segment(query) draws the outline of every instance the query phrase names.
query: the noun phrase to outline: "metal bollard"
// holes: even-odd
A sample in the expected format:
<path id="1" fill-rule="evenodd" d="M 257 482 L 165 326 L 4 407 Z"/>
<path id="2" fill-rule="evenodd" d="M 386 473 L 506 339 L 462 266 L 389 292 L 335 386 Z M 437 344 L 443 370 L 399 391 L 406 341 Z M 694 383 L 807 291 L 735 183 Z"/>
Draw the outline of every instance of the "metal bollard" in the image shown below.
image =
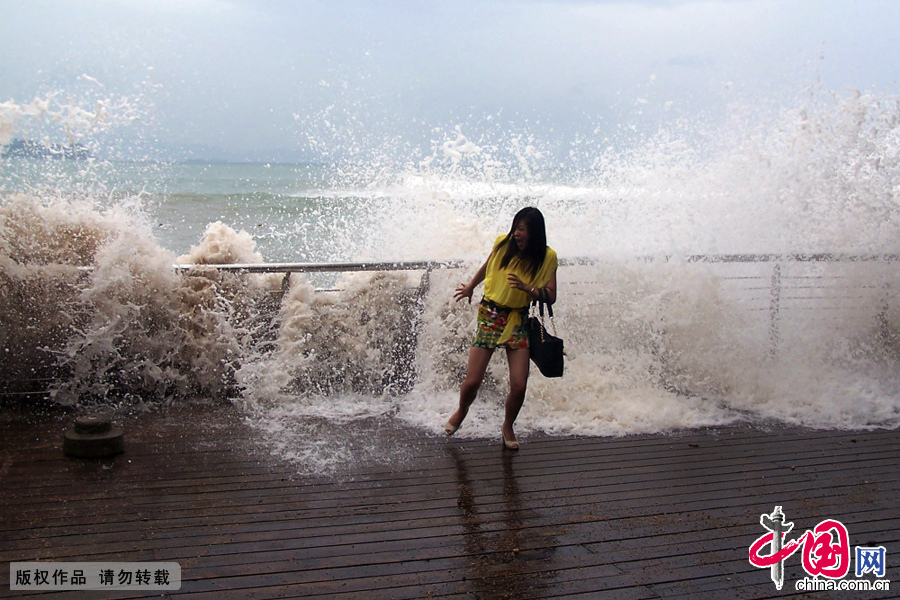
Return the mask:
<path id="1" fill-rule="evenodd" d="M 124 434 L 121 429 L 113 427 L 108 417 L 99 415 L 81 417 L 75 420 L 74 427 L 64 432 L 63 451 L 66 456 L 77 458 L 101 458 L 113 456 L 124 452 Z"/>

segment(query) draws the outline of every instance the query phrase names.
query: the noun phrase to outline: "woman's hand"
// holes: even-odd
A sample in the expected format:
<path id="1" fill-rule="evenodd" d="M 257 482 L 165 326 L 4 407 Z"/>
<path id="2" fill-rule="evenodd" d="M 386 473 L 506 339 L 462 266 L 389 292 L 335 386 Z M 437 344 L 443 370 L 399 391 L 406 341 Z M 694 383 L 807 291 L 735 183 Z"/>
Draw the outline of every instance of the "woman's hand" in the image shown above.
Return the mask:
<path id="1" fill-rule="evenodd" d="M 468 284 L 463 283 L 459 286 L 454 294 L 454 298 L 458 301 L 464 298 L 468 299 L 470 305 L 475 288 L 485 279 L 485 277 L 488 261 L 485 261 Z"/>
<path id="2" fill-rule="evenodd" d="M 457 302 L 466 297 L 471 305 L 471 301 L 473 294 L 474 290 L 474 286 L 470 286 L 469 284 L 460 284 L 454 294 L 454 298 Z"/>
<path id="3" fill-rule="evenodd" d="M 508 281 L 511 287 L 522 291 L 529 295 L 530 297 L 534 297 L 536 294 L 536 289 L 532 286 L 525 283 L 514 273 L 508 273 Z"/>

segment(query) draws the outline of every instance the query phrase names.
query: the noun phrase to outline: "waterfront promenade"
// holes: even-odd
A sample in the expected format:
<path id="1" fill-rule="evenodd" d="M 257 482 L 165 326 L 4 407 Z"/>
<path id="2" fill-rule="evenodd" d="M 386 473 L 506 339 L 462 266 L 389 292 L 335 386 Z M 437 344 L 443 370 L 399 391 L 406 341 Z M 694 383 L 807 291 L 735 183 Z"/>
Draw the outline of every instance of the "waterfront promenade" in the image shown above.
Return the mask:
<path id="1" fill-rule="evenodd" d="M 838 519 L 848 528 L 851 546 L 885 546 L 888 579 L 900 579 L 900 431 L 822 431 L 771 426 L 721 428 L 618 438 L 526 437 L 518 454 L 502 450 L 499 439 L 472 441 L 417 433 L 391 421 L 347 429 L 356 439 L 371 427 L 373 444 L 402 438 L 406 452 L 398 462 L 349 468 L 326 477 L 300 474 L 297 464 L 274 457 L 234 407 L 222 406 L 173 409 L 115 419 L 125 430 L 125 453 L 115 458 L 91 460 L 65 458 L 60 447 L 74 416 L 58 409 L 38 411 L 8 406 L 0 420 L 0 597 L 38 597 L 36 592 L 9 591 L 9 563 L 23 561 L 179 562 L 184 582 L 178 592 L 43 592 L 41 598 L 103 598 L 166 597 L 214 600 L 280 598 L 386 599 L 599 598 L 900 598 L 900 592 L 796 592 L 794 583 L 804 576 L 800 550 L 786 561 L 784 589 L 777 591 L 768 570 L 753 567 L 748 560 L 749 546 L 764 533 L 759 516 L 781 505 L 797 536 L 826 519 Z"/>

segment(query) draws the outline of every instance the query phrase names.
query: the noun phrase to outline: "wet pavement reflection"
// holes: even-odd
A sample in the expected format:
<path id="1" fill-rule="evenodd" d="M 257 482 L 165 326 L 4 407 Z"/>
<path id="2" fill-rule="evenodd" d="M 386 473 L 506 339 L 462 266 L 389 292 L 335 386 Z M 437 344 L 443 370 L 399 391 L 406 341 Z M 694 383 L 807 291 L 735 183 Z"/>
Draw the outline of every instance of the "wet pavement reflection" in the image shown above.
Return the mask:
<path id="1" fill-rule="evenodd" d="M 497 452 L 496 462 L 478 461 L 459 448 L 450 448 L 449 453 L 455 462 L 458 490 L 457 502 L 468 562 L 464 581 L 471 592 L 481 598 L 517 598 L 526 595 L 543 577 L 541 570 L 533 561 L 537 559 L 545 560 L 553 555 L 553 542 L 541 535 L 538 549 L 529 537 L 535 533 L 534 512 L 527 504 L 515 472 L 516 453 L 508 451 Z M 532 522 L 530 528 L 528 522 L 530 516 Z"/>

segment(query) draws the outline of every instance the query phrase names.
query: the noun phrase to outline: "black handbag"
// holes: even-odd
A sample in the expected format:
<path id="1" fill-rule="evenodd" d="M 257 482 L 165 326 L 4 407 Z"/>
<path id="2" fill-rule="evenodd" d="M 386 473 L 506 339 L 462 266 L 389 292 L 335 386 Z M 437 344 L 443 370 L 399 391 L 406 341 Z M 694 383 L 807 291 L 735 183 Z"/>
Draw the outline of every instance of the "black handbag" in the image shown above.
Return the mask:
<path id="1" fill-rule="evenodd" d="M 538 293 L 539 299 L 532 303 L 532 309 L 535 303 L 539 306 L 539 318 L 532 315 L 528 317 L 527 324 L 530 358 L 545 377 L 562 377 L 564 368 L 564 345 L 562 339 L 550 334 L 544 326 L 544 307 L 546 290 L 540 289 Z M 548 314 L 554 329 L 556 334 L 552 305 L 547 303 Z"/>

